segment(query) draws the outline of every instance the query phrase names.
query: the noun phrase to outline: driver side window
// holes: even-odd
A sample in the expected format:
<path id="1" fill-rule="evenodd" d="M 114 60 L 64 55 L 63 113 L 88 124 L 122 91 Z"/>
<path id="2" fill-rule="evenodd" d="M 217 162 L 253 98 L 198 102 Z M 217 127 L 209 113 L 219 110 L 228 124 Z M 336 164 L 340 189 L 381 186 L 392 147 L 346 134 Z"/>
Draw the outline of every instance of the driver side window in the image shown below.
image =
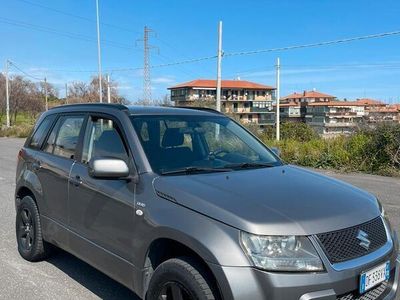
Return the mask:
<path id="1" fill-rule="evenodd" d="M 93 157 L 105 157 L 121 159 L 127 161 L 128 157 L 128 153 L 122 137 L 120 133 L 121 132 L 116 123 L 109 119 L 92 117 L 89 121 L 86 131 L 82 155 L 82 163 L 88 163 Z"/>
<path id="2" fill-rule="evenodd" d="M 252 149 L 237 136 L 227 128 L 223 126 L 219 126 L 219 129 L 217 129 L 217 124 L 211 123 L 204 123 L 204 130 L 205 132 L 204 137 L 207 143 L 210 153 L 233 153 L 242 155 L 247 157 L 254 161 L 259 159 L 257 153 Z M 216 136 L 219 131 L 218 138 Z"/>

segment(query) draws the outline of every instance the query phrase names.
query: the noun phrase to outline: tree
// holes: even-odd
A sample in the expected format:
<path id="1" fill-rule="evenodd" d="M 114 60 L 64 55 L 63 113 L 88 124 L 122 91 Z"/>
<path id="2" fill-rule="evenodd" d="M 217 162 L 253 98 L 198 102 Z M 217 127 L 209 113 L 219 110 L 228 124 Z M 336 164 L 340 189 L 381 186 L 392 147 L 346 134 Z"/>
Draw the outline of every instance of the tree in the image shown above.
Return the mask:
<path id="1" fill-rule="evenodd" d="M 17 76 L 9 79 L 9 84 L 10 106 L 10 113 L 13 117 L 13 121 L 11 117 L 11 123 L 16 123 L 17 115 L 21 112 L 27 112 L 33 116 L 38 113 L 44 110 L 44 98 L 42 97 L 37 85 L 29 80 L 24 79 L 22 76 Z"/>
<path id="2" fill-rule="evenodd" d="M 92 103 L 99 102 L 99 80 L 97 76 L 93 76 L 90 82 L 88 83 L 81 81 L 76 81 L 69 85 L 68 94 L 68 99 L 69 103 Z M 111 103 L 127 104 L 128 102 L 124 97 L 119 94 L 118 85 L 117 81 L 111 80 L 110 83 L 110 87 Z M 102 76 L 102 92 L 103 102 L 107 102 L 107 86 L 108 84 L 106 79 Z"/>

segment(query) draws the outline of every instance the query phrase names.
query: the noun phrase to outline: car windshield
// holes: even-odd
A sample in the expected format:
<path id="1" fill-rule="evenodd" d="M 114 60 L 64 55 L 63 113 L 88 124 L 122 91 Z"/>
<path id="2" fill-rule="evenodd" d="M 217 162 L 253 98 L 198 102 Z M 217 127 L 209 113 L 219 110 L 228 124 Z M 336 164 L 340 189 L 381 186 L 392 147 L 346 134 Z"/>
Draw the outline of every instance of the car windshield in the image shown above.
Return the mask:
<path id="1" fill-rule="evenodd" d="M 273 167 L 283 163 L 266 147 L 239 125 L 227 117 L 221 116 L 193 115 L 144 115 L 142 116 L 132 116 L 131 119 L 152 168 L 157 173 L 166 175 L 177 174 L 192 174 L 200 172 L 216 172 L 254 168 Z"/>

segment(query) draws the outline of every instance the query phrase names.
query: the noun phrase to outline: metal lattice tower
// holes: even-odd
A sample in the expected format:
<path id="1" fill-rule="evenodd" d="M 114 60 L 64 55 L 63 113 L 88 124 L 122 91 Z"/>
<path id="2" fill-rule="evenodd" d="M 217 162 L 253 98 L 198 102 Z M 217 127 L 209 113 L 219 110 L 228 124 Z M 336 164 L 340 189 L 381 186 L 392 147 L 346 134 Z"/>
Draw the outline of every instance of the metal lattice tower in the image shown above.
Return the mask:
<path id="1" fill-rule="evenodd" d="M 155 34 L 154 30 L 146 26 L 144 28 L 144 35 L 143 39 L 136 40 L 136 42 L 143 42 L 144 56 L 143 79 L 143 99 L 142 99 L 144 104 L 151 104 L 152 99 L 151 90 L 151 75 L 150 68 L 151 70 L 150 63 L 150 53 L 151 49 L 155 48 L 158 49 L 158 47 L 149 44 L 149 40 L 152 33 Z"/>
<path id="2" fill-rule="evenodd" d="M 144 46 L 144 59 L 143 80 L 143 99 L 145 103 L 151 103 L 151 84 L 150 63 L 150 53 L 149 38 L 149 34 L 152 30 L 146 26 L 144 28 L 144 36 L 143 40 Z"/>

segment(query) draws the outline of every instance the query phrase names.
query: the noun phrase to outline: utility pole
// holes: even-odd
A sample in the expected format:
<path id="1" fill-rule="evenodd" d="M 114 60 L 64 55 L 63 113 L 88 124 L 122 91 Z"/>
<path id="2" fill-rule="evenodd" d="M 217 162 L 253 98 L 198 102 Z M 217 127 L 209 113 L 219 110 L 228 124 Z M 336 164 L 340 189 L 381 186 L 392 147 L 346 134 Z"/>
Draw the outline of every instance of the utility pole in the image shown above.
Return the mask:
<path id="1" fill-rule="evenodd" d="M 217 111 L 221 111 L 221 72 L 222 54 L 223 56 L 222 47 L 222 21 L 219 21 L 218 32 L 218 49 L 217 58 L 218 56 L 217 63 L 217 81 L 216 100 L 216 107 Z"/>
<path id="2" fill-rule="evenodd" d="M 8 129 L 10 126 L 10 110 L 9 93 L 9 61 L 7 58 L 5 65 L 6 86 L 6 125 Z"/>
<path id="3" fill-rule="evenodd" d="M 65 94 L 66 104 L 68 104 L 68 83 L 65 83 Z"/>
<path id="4" fill-rule="evenodd" d="M 97 33 L 97 40 L 98 60 L 98 70 L 99 90 L 99 102 L 102 103 L 102 77 L 101 72 L 102 74 L 101 61 L 101 51 L 100 38 L 99 11 L 99 4 L 98 0 L 96 0 L 96 13 Z"/>
<path id="5" fill-rule="evenodd" d="M 110 81 L 110 77 L 107 73 L 107 98 L 109 105 L 111 102 L 111 92 Z"/>
<path id="6" fill-rule="evenodd" d="M 44 84 L 45 96 L 45 108 L 47 112 L 48 110 L 48 95 L 47 84 L 47 80 L 45 76 L 44 80 Z"/>
<path id="7" fill-rule="evenodd" d="M 280 139 L 280 60 L 278 56 L 276 66 L 276 140 L 279 141 Z"/>

